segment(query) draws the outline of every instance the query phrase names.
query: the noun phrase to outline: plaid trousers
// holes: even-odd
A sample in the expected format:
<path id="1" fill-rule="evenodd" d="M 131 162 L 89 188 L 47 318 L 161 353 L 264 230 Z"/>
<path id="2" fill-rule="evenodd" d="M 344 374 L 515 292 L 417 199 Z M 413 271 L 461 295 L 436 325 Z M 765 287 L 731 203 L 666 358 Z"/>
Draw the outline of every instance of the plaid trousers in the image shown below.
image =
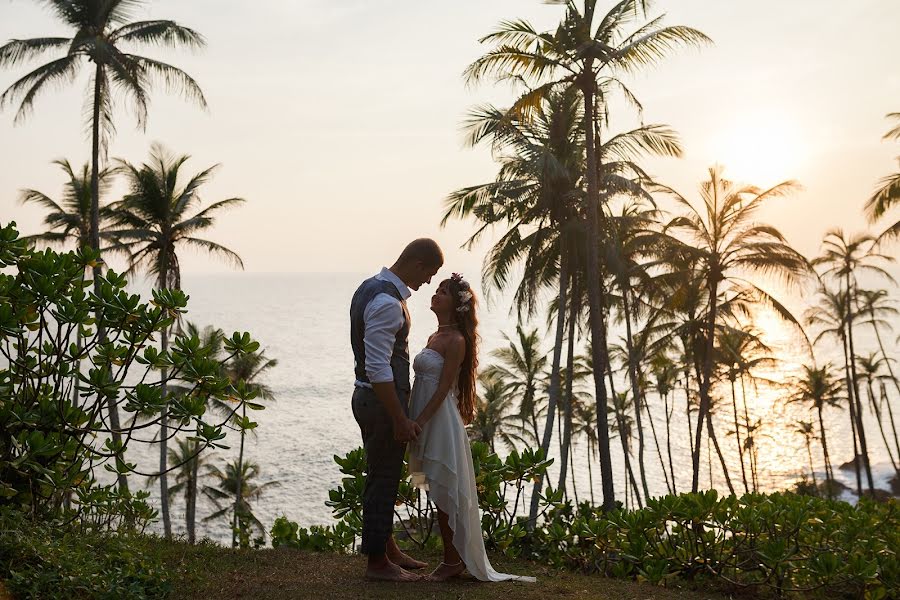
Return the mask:
<path id="1" fill-rule="evenodd" d="M 352 410 L 361 432 L 366 457 L 367 473 L 362 501 L 363 513 L 363 524 L 361 553 L 373 555 L 384 554 L 387 541 L 393 531 L 394 509 L 399 486 L 406 443 L 394 441 L 392 422 L 385 408 L 372 389 L 356 386 L 352 399 Z M 397 391 L 404 413 L 408 410 L 408 392 Z"/>

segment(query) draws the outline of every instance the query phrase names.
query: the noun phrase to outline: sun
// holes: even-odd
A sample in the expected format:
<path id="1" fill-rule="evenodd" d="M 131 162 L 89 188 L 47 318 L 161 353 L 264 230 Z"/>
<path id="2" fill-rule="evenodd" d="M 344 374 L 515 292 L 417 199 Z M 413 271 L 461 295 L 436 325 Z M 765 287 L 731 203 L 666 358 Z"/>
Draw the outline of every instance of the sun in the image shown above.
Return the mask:
<path id="1" fill-rule="evenodd" d="M 724 167 L 726 176 L 733 181 L 764 187 L 768 187 L 789 179 L 797 179 L 807 153 L 801 134 L 795 124 L 786 115 L 760 112 L 736 117 L 734 123 L 712 136 L 709 150 L 713 160 Z"/>

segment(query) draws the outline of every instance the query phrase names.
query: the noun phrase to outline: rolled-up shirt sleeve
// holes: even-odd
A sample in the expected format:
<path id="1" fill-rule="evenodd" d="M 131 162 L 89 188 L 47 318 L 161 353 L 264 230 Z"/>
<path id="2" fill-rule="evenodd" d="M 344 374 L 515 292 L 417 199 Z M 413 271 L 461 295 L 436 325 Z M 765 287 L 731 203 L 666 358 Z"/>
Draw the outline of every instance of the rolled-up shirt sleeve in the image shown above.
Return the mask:
<path id="1" fill-rule="evenodd" d="M 364 323 L 365 371 L 370 383 L 386 383 L 394 380 L 390 362 L 397 333 L 403 325 L 405 319 L 399 301 L 387 294 L 379 294 L 369 303 L 364 312 Z"/>

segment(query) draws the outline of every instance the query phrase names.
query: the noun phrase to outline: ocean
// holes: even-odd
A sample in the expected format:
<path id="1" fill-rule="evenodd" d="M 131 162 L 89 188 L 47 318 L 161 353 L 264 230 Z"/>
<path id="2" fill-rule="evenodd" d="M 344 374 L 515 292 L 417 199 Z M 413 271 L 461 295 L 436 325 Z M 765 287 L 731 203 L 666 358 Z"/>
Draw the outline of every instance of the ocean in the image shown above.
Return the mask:
<path id="1" fill-rule="evenodd" d="M 349 301 L 358 284 L 370 274 L 274 274 L 228 273 L 184 276 L 183 287 L 190 297 L 186 319 L 200 326 L 213 325 L 226 331 L 247 331 L 260 342 L 267 356 L 279 362 L 264 378 L 277 399 L 264 410 L 250 414 L 260 425 L 246 440 L 245 459 L 260 464 L 260 482 L 277 481 L 253 505 L 253 511 L 267 528 L 282 514 L 304 526 L 332 523 L 331 510 L 325 505 L 329 490 L 339 485 L 342 476 L 333 458 L 360 446 L 360 434 L 349 407 L 353 386 L 353 360 L 349 342 Z M 788 488 L 809 468 L 806 448 L 802 437 L 792 431 L 796 420 L 815 417 L 805 407 L 782 403 L 783 391 L 762 382 L 756 388 L 748 387 L 748 404 L 752 419 L 762 416 L 765 426 L 758 440 L 760 485 L 765 491 Z M 509 298 L 500 296 L 482 305 L 479 314 L 482 341 L 481 366 L 491 364 L 490 352 L 504 344 L 503 333 L 515 336 L 516 316 L 509 311 Z M 797 370 L 805 356 L 795 337 L 769 314 L 762 313 L 758 323 L 772 349 L 786 361 L 766 376 L 778 380 Z M 683 392 L 677 391 L 671 432 L 677 491 L 690 489 L 691 470 Z M 421 350 L 437 322 L 428 307 L 438 279 L 416 292 L 408 303 L 412 319 L 411 354 Z M 846 411 L 828 410 L 826 416 L 830 451 L 834 467 L 852 458 L 852 443 Z M 735 489 L 742 490 L 735 438 L 729 434 L 730 398 L 728 394 L 716 422 L 718 439 L 728 462 Z M 878 486 L 886 489 L 892 469 L 872 415 L 866 424 L 871 457 Z M 197 505 L 197 534 L 224 543 L 230 542 L 230 524 L 222 520 L 202 522 L 215 508 L 204 498 Z M 648 484 L 652 495 L 661 495 L 667 492 L 649 425 L 645 423 Z M 589 499 L 587 442 L 575 439 L 573 453 L 576 488 L 580 500 Z M 149 472 L 158 465 L 158 446 L 130 445 L 127 458 Z M 624 499 L 624 467 L 620 442 L 612 439 L 613 465 L 617 497 Z M 649 396 L 662 451 L 665 456 L 665 425 L 661 401 Z M 209 460 L 216 465 L 237 454 L 240 439 L 232 433 L 226 441 L 232 449 L 210 451 Z M 185 533 L 183 498 L 177 498 L 170 506 L 174 533 Z M 547 353 L 552 352 L 552 335 L 541 312 L 532 325 L 538 327 Z M 712 487 L 727 491 L 717 459 L 713 454 Z M 706 448 L 702 455 L 701 486 L 710 487 Z M 813 445 L 813 458 L 820 481 L 824 475 L 818 443 Z M 600 502 L 599 464 L 592 464 L 594 496 Z M 836 474 L 847 486 L 855 487 L 853 472 L 836 470 Z M 154 505 L 159 507 L 158 483 L 148 488 Z M 550 467 L 550 481 L 556 485 L 559 465 Z M 553 440 L 550 457 L 557 456 L 557 439 Z M 162 531 L 159 521 L 150 530 Z M 618 392 L 627 387 L 621 379 Z M 134 288 L 144 294 L 145 285 Z M 867 346 L 865 336 L 857 344 Z"/>

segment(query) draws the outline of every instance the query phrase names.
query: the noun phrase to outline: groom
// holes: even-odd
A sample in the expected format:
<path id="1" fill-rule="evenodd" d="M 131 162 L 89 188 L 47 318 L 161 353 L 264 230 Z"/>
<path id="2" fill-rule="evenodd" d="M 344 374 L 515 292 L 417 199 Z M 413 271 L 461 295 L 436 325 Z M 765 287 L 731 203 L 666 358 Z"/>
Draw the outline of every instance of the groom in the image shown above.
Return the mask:
<path id="1" fill-rule="evenodd" d="M 352 400 L 353 414 L 361 430 L 367 462 L 367 474 L 363 497 L 363 523 L 361 553 L 368 555 L 367 578 L 394 581 L 414 581 L 420 578 L 406 570 L 422 568 L 425 564 L 406 555 L 398 547 L 392 535 L 394 510 L 399 484 L 406 442 L 415 440 L 421 431 L 419 425 L 407 417 L 410 388 L 410 361 L 408 345 L 410 322 L 405 300 L 424 283 L 429 283 L 443 263 L 443 255 L 437 243 L 430 239 L 421 238 L 409 243 L 394 264 L 361 284 L 351 300 L 351 341 L 355 362 L 355 387 Z"/>

